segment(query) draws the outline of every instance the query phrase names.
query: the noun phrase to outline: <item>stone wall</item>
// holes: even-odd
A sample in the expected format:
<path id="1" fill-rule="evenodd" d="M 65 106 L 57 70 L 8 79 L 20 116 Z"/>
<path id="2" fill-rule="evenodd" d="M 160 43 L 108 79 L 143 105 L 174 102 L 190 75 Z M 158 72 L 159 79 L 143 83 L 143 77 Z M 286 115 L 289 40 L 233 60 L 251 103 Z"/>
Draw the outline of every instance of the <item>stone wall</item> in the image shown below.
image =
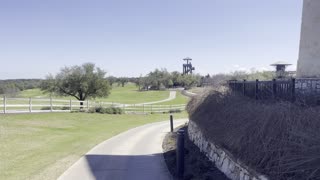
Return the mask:
<path id="1" fill-rule="evenodd" d="M 307 102 L 307 104 L 315 104 L 319 105 L 320 103 L 320 79 L 318 78 L 298 78 L 300 79 L 296 79 L 295 84 L 296 99 L 298 100 Z"/>
<path id="2" fill-rule="evenodd" d="M 211 142 L 205 137 L 196 123 L 190 120 L 189 123 L 188 128 L 188 132 L 190 140 L 196 144 L 200 149 L 201 152 L 205 153 L 205 154 L 211 161 L 215 163 L 216 167 L 222 171 L 229 178 L 233 180 L 268 180 L 267 176 L 260 175 L 240 162 L 235 158 L 232 155 L 232 154 L 216 145 L 212 142 Z"/>

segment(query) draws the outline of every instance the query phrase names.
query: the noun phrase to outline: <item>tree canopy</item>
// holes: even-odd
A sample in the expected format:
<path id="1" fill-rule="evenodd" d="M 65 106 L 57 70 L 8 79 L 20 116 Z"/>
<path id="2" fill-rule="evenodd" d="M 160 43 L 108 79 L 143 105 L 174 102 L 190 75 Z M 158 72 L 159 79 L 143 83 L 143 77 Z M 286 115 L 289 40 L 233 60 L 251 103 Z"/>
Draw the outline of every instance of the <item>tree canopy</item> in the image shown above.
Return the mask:
<path id="1" fill-rule="evenodd" d="M 105 78 L 106 72 L 101 69 L 97 67 L 92 63 L 86 63 L 79 66 L 65 67 L 61 69 L 61 71 L 55 76 L 51 75 L 47 76 L 46 80 L 42 82 L 41 87 L 42 90 L 47 92 L 54 93 L 64 96 L 72 96 L 81 101 L 85 100 L 88 98 L 105 97 L 109 95 L 111 88 L 108 82 Z"/>

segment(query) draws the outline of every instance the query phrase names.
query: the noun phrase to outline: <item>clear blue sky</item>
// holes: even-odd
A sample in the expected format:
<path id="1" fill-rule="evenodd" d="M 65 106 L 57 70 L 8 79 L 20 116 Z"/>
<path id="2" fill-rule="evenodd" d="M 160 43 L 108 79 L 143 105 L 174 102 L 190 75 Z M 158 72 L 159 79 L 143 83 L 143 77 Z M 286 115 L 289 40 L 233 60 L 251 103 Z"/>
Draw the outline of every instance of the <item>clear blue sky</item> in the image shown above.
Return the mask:
<path id="1" fill-rule="evenodd" d="M 43 78 L 49 73 L 57 73 L 61 67 L 73 65 L 80 65 L 85 62 L 92 62 L 114 76 L 136 76 L 143 75 L 156 68 L 167 68 L 170 72 L 175 70 L 182 71 L 183 57 L 191 57 L 197 73 L 206 74 L 212 74 L 250 68 L 262 69 L 266 68 L 274 61 L 283 60 L 296 64 L 298 56 L 302 8 L 302 0 L 0 0 L 0 79 L 23 78 Z"/>

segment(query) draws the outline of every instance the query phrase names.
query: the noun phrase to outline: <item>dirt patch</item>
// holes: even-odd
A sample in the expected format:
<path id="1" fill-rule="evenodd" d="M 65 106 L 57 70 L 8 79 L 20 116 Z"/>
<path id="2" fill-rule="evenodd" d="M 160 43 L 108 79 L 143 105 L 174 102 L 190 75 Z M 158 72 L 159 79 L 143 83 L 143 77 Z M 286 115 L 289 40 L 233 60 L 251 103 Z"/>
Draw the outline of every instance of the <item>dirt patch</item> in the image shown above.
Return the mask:
<path id="1" fill-rule="evenodd" d="M 229 180 L 223 173 L 218 170 L 215 166 L 204 154 L 200 152 L 199 148 L 192 142 L 188 139 L 187 126 L 184 126 L 176 129 L 176 130 L 183 129 L 185 132 L 185 168 L 183 180 Z M 173 176 L 175 180 L 177 180 L 176 165 L 176 142 L 177 136 L 176 131 L 173 133 L 168 133 L 165 138 L 163 142 L 164 156 L 166 163 L 170 172 Z"/>

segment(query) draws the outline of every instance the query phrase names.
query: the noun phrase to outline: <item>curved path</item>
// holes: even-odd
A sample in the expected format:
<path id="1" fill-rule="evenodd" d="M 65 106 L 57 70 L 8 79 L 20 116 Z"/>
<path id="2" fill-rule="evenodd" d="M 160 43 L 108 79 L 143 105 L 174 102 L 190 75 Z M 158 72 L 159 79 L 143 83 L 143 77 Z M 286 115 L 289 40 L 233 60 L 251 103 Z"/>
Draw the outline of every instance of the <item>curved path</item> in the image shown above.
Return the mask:
<path id="1" fill-rule="evenodd" d="M 136 105 L 144 105 L 153 104 L 165 102 L 170 101 L 176 98 L 176 91 L 170 91 L 169 97 L 166 99 L 158 101 L 151 102 L 141 103 Z"/>
<path id="2" fill-rule="evenodd" d="M 81 158 L 58 178 L 61 180 L 71 180 L 75 179 L 94 180 L 142 180 L 171 180 L 172 178 L 167 168 L 163 157 L 162 142 L 166 133 L 170 131 L 169 125 L 169 121 L 161 122 L 149 124 L 129 130 L 99 144 Z M 175 127 L 181 125 L 187 122 L 185 118 L 184 120 L 174 120 Z"/>

